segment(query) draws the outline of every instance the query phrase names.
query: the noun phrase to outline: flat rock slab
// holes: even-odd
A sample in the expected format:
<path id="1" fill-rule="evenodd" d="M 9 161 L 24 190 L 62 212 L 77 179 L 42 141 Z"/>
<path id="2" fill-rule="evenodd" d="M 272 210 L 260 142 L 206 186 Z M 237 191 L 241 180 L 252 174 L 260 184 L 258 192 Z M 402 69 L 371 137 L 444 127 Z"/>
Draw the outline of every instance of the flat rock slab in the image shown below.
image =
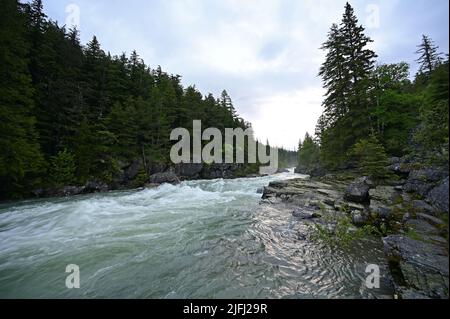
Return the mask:
<path id="1" fill-rule="evenodd" d="M 446 249 L 441 246 L 412 239 L 408 237 L 400 235 L 391 235 L 383 239 L 385 254 L 390 261 L 397 264 L 401 272 L 402 278 L 401 282 L 396 281 L 397 291 L 401 294 L 403 290 L 413 289 L 421 295 L 427 296 L 431 298 L 448 298 L 448 290 L 449 282 L 448 278 L 449 272 L 449 258 Z"/>

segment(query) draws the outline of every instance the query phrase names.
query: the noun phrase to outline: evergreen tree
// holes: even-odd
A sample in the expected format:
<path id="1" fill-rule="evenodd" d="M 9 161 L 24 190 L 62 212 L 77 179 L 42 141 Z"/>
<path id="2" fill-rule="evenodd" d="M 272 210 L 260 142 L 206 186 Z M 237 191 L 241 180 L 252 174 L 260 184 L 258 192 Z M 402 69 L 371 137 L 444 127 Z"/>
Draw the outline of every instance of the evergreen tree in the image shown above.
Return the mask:
<path id="1" fill-rule="evenodd" d="M 0 77 L 0 150 L 0 199 L 10 196 L 15 196 L 20 192 L 26 192 L 36 181 L 37 176 L 42 170 L 43 162 L 41 152 L 36 140 L 35 119 L 32 115 L 33 105 L 33 89 L 30 74 L 28 68 L 28 61 L 27 53 L 29 49 L 26 39 L 26 20 L 23 8 L 17 0 L 1 0 L 0 21 L 0 64 L 1 68 Z"/>
<path id="2" fill-rule="evenodd" d="M 316 130 L 322 149 L 322 159 L 327 166 L 337 166 L 347 160 L 347 153 L 354 143 L 365 136 L 370 132 L 373 122 L 371 116 L 374 103 L 374 83 L 373 75 L 375 53 L 366 47 L 372 40 L 364 34 L 364 28 L 360 26 L 351 6 L 347 2 L 341 25 L 333 24 L 328 35 L 328 40 L 323 44 L 322 49 L 327 51 L 326 59 L 320 70 L 319 74 L 323 80 L 323 85 L 327 90 L 324 102 L 324 113 L 320 118 Z"/>
<path id="3" fill-rule="evenodd" d="M 71 185 L 76 181 L 75 174 L 76 170 L 74 156 L 69 152 L 65 149 L 64 151 L 60 151 L 57 155 L 51 158 L 50 176 L 54 186 L 58 186 Z"/>
<path id="4" fill-rule="evenodd" d="M 426 75 L 430 75 L 433 70 L 442 62 L 441 55 L 438 51 L 438 46 L 434 45 L 434 41 L 426 35 L 422 35 L 422 43 L 418 46 L 419 50 L 415 52 L 421 56 L 416 60 L 420 64 L 419 73 L 422 73 Z"/>
<path id="5" fill-rule="evenodd" d="M 381 179 L 387 177 L 389 174 L 387 168 L 389 164 L 388 158 L 383 147 L 374 134 L 371 134 L 368 138 L 360 140 L 353 148 L 352 153 L 358 160 L 362 173 L 370 177 L 377 179 Z"/>

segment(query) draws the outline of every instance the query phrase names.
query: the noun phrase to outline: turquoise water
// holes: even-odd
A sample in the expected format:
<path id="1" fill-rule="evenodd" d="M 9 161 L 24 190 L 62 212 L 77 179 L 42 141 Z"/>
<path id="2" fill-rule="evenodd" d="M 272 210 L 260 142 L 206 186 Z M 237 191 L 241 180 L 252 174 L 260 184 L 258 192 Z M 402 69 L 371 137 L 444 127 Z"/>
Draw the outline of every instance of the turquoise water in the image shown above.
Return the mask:
<path id="1" fill-rule="evenodd" d="M 166 185 L 151 189 L 79 196 L 70 198 L 17 202 L 0 205 L 0 298 L 368 298 L 389 296 L 391 291 L 384 279 L 380 289 L 369 290 L 365 286 L 365 268 L 367 264 L 379 264 L 383 271 L 385 267 L 381 243 L 376 240 L 358 243 L 350 252 L 338 251 L 304 239 L 307 228 L 289 214 L 261 207 L 259 203 L 261 195 L 256 193 L 258 188 L 266 185 L 271 181 L 299 177 L 291 172 L 272 176 L 248 179 L 200 181 L 188 181 L 176 186 Z M 80 269 L 81 281 L 79 289 L 69 289 L 65 287 L 66 276 L 65 269 L 68 264 L 77 264 Z"/>

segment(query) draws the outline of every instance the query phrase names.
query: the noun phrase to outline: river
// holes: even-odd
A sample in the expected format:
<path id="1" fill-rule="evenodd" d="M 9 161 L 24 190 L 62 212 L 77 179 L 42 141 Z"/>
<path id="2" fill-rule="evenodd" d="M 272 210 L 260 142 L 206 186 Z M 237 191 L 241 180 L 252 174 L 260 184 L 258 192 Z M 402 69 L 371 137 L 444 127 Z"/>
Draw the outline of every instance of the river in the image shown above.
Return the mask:
<path id="1" fill-rule="evenodd" d="M 0 205 L 0 298 L 379 298 L 389 296 L 391 291 L 386 278 L 382 277 L 380 289 L 367 289 L 365 283 L 367 264 L 378 264 L 385 269 L 381 243 L 376 240 L 363 241 L 348 251 L 341 251 L 316 242 L 311 242 L 299 236 L 299 221 L 289 214 L 261 208 L 259 204 L 261 196 L 256 190 L 272 181 L 302 177 L 291 172 L 264 177 L 229 180 L 187 181 L 175 186 L 165 185 L 152 189 L 113 192 L 64 198 L 24 201 Z M 65 284 L 67 275 L 65 271 L 68 264 L 79 265 L 81 281 L 79 289 L 68 289 Z"/>

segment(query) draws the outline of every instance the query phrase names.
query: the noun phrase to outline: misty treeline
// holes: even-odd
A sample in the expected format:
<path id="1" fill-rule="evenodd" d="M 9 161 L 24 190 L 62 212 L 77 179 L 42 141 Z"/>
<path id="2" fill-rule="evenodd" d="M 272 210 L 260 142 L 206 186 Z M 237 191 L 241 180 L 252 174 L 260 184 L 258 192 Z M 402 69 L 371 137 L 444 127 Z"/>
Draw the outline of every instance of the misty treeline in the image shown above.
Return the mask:
<path id="1" fill-rule="evenodd" d="M 372 41 L 364 32 L 364 28 L 360 25 L 352 7 L 347 2 L 341 24 L 332 24 L 327 39 L 322 48 L 326 53 L 326 58 L 319 71 L 326 93 L 323 103 L 324 111 L 318 122 L 314 136 L 307 134 L 299 146 L 299 167 L 304 169 L 333 170 L 346 168 L 353 165 L 359 166 L 369 174 L 382 177 L 388 158 L 407 156 L 421 159 L 423 164 L 448 166 L 448 147 L 449 139 L 448 121 L 449 109 L 448 72 L 449 66 L 448 55 L 444 55 L 428 36 L 423 35 L 416 52 L 419 69 L 412 82 L 409 78 L 410 66 L 406 63 L 376 65 L 377 55 L 368 46 Z"/>
<path id="2" fill-rule="evenodd" d="M 181 77 L 163 72 L 160 67 L 153 69 L 147 66 L 134 50 L 129 57 L 125 53 L 115 56 L 103 51 L 95 35 L 87 45 L 80 44 L 79 31 L 74 28 L 68 30 L 47 18 L 43 11 L 43 0 L 34 0 L 29 3 L 22 3 L 16 0 L 0 0 L 0 150 L 0 199 L 27 196 L 33 188 L 80 184 L 93 179 L 109 182 L 122 165 L 140 157 L 145 163 L 170 163 L 170 133 L 173 128 L 183 127 L 191 130 L 193 119 L 202 120 L 202 127 L 231 128 L 247 129 L 251 125 L 238 116 L 228 93 L 224 90 L 220 97 L 216 98 L 211 93 L 204 97 L 193 85 L 185 88 L 181 85 Z M 281 151 L 281 159 L 286 162 L 293 156 L 291 152 Z"/>

